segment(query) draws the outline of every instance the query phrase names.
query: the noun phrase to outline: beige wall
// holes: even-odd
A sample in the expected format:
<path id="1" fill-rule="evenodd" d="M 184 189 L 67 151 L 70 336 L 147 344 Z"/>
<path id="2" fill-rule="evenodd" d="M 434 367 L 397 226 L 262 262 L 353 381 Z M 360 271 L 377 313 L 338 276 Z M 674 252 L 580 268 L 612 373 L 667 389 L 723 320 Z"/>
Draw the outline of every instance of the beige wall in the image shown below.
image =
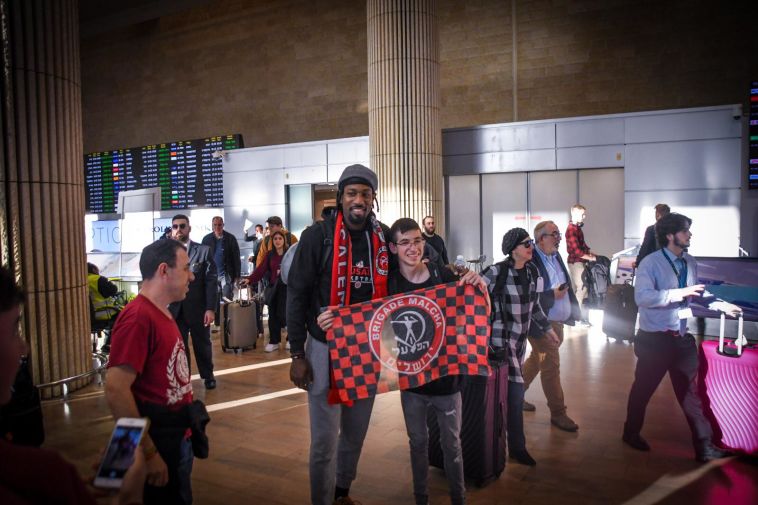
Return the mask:
<path id="1" fill-rule="evenodd" d="M 81 41 L 84 152 L 226 133 L 242 133 L 247 147 L 368 134 L 365 2 L 358 0 L 270 0 L 266 1 L 218 0 L 209 5 Z M 749 82 L 758 67 L 758 46 L 749 40 L 749 16 L 739 5 L 727 2 L 521 0 L 516 3 L 517 116 L 514 112 L 513 6 L 510 0 L 440 0 L 442 128 L 502 122 L 745 102 Z"/>

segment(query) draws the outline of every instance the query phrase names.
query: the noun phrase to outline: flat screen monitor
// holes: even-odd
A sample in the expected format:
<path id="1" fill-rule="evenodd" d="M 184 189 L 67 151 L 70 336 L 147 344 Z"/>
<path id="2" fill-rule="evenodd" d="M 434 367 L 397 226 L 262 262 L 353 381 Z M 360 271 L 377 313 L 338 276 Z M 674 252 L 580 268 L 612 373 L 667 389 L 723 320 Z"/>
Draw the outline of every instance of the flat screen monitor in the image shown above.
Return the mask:
<path id="1" fill-rule="evenodd" d="M 84 158 L 87 213 L 115 213 L 120 191 L 159 187 L 161 191 L 161 210 L 186 209 L 201 207 L 224 207 L 222 158 L 214 153 L 243 147 L 241 134 L 235 134 L 109 151 L 86 154 Z"/>

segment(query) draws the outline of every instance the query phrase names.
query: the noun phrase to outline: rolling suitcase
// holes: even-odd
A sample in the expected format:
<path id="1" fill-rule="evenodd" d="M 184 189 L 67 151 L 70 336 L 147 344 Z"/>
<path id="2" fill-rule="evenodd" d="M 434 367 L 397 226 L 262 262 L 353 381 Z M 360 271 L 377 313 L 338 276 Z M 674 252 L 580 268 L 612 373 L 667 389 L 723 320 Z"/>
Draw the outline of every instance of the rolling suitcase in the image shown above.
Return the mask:
<path id="1" fill-rule="evenodd" d="M 714 430 L 714 442 L 718 445 L 743 454 L 758 455 L 758 345 L 750 345 L 743 338 L 743 318 L 739 317 L 737 339 L 733 342 L 725 342 L 725 315 L 721 314 L 719 341 L 705 340 L 700 347 L 700 358 L 699 389 L 705 413 L 710 420 Z"/>
<path id="2" fill-rule="evenodd" d="M 249 289 L 245 288 L 238 291 L 239 294 L 238 299 L 230 303 L 226 303 L 222 305 L 223 317 L 222 349 L 225 353 L 228 349 L 236 352 L 240 352 L 246 349 L 255 348 L 258 335 L 258 331 L 256 319 L 256 305 L 250 297 Z"/>
<path id="3" fill-rule="evenodd" d="M 603 331 L 607 337 L 614 338 L 618 340 L 625 339 L 631 341 L 634 339 L 635 330 L 638 308 L 634 299 L 634 287 L 630 284 L 609 285 L 606 295 L 602 327 Z"/>
<path id="4" fill-rule="evenodd" d="M 489 377 L 477 376 L 466 376 L 462 392 L 462 426 L 460 435 L 463 457 L 465 477 L 481 487 L 498 478 L 505 468 L 506 456 L 506 420 L 508 377 L 508 364 L 492 365 L 492 372 Z M 439 428 L 434 413 L 430 410 L 427 416 L 427 424 L 429 432 L 429 461 L 431 466 L 444 468 L 444 459 L 440 442 Z"/>

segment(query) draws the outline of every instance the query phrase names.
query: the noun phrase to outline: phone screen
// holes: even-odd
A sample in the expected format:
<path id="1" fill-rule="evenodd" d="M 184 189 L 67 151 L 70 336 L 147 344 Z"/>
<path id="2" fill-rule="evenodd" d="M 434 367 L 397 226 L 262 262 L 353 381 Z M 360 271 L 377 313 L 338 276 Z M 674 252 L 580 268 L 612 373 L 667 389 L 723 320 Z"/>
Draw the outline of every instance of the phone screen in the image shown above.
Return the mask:
<path id="1" fill-rule="evenodd" d="M 145 427 L 144 420 L 142 425 L 136 425 L 132 426 L 119 423 L 115 427 L 95 480 L 95 485 L 103 487 L 119 487 L 127 471 L 134 461 L 134 455 L 139 445 Z"/>

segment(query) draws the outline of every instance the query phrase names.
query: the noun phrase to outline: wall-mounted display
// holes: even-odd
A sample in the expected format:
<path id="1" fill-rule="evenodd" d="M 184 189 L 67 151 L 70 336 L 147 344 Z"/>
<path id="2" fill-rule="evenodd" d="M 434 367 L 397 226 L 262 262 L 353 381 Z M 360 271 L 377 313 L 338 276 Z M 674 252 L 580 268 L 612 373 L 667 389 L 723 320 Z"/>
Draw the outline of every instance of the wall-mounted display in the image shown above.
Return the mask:
<path id="1" fill-rule="evenodd" d="M 119 191 L 157 187 L 161 187 L 161 210 L 186 209 L 201 207 L 222 207 L 224 203 L 222 157 L 213 154 L 243 147 L 242 135 L 236 134 L 108 151 L 85 154 L 86 210 L 90 213 L 115 213 Z"/>

